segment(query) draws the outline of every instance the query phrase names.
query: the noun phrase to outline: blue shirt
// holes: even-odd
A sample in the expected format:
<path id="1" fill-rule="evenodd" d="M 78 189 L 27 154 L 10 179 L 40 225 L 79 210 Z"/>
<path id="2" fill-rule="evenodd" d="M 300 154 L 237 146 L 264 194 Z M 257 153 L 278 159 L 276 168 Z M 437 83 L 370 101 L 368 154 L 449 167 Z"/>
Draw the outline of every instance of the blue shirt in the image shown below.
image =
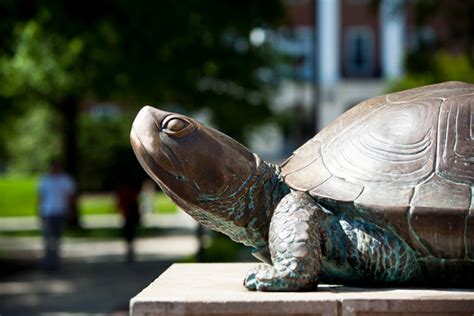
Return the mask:
<path id="1" fill-rule="evenodd" d="M 65 216 L 67 213 L 69 208 L 70 198 L 75 192 L 75 184 L 72 178 L 65 174 L 61 173 L 62 174 L 47 174 L 42 177 L 39 184 L 40 202 L 40 212 L 41 216 Z"/>

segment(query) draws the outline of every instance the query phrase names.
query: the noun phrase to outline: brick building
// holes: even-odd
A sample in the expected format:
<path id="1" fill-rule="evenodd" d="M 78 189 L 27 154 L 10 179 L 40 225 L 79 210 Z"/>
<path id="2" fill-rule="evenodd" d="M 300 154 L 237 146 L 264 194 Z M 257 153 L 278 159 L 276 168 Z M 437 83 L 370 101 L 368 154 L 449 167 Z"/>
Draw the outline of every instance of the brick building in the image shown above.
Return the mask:
<path id="1" fill-rule="evenodd" d="M 403 57 L 408 46 L 407 31 L 409 19 L 399 0 L 386 0 L 376 7 L 371 0 L 284 0 L 287 11 L 287 25 L 283 29 L 272 32 L 272 43 L 280 52 L 294 58 L 294 71 L 283 86 L 281 95 L 276 99 L 276 103 L 293 103 L 306 109 L 309 114 L 312 110 L 314 94 L 312 88 L 315 79 L 319 88 L 319 108 L 317 113 L 319 129 L 324 127 L 347 109 L 360 101 L 385 92 L 387 80 L 399 78 L 403 73 Z M 291 101 L 288 95 L 296 96 Z"/>

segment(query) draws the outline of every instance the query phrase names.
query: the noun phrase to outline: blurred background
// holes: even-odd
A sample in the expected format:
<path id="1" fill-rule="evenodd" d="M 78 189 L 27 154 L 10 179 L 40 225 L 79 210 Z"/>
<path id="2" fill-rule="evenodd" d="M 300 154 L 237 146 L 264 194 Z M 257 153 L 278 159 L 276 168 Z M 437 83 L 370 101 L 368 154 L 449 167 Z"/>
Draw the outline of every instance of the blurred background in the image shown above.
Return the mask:
<path id="1" fill-rule="evenodd" d="M 249 249 L 231 242 L 227 237 L 204 230 L 177 208 L 144 174 L 131 151 L 128 134 L 135 114 L 145 104 L 191 116 L 239 140 L 263 158 L 277 163 L 342 113 L 362 100 L 388 92 L 449 80 L 474 82 L 474 1 L 408 0 L 297 0 L 223 1 L 214 0 L 110 1 L 0 0 L 0 315 L 126 315 L 130 298 L 152 281 L 173 262 L 221 261 L 253 261 Z M 68 225 L 61 242 L 62 265 L 56 271 L 46 271 L 39 266 L 43 253 L 42 225 L 38 215 L 38 188 L 41 177 L 52 159 L 62 161 L 65 171 L 76 184 L 76 194 L 68 215 Z M 130 217 L 122 210 L 124 195 L 136 202 L 138 212 L 133 242 L 127 245 L 122 226 Z"/>

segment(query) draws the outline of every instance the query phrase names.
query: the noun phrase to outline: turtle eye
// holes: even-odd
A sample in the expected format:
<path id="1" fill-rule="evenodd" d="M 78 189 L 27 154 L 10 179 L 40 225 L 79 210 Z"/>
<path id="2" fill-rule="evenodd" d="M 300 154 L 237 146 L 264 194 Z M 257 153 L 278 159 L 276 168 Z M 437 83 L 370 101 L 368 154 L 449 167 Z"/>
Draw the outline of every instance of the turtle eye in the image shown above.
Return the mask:
<path id="1" fill-rule="evenodd" d="M 164 126 L 164 130 L 165 129 L 172 132 L 178 132 L 183 129 L 187 126 L 189 125 L 189 123 L 181 119 L 177 118 L 172 118 L 166 122 L 166 126 Z"/>
<path id="2" fill-rule="evenodd" d="M 194 129 L 193 123 L 188 120 L 180 117 L 172 116 L 171 117 L 167 117 L 163 122 L 161 127 L 164 132 L 171 135 L 176 136 L 182 136 Z"/>

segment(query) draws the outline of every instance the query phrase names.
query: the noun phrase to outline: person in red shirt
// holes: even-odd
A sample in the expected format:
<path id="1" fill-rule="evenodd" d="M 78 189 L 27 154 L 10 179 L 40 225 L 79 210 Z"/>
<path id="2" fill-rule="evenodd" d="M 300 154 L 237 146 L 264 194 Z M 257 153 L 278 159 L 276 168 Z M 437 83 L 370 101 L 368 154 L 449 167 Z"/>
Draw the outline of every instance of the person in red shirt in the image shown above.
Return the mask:
<path id="1" fill-rule="evenodd" d="M 136 236 L 137 228 L 140 222 L 140 216 L 138 203 L 139 191 L 133 184 L 132 181 L 127 181 L 126 177 L 117 188 L 116 192 L 117 208 L 123 217 L 123 223 L 122 232 L 127 244 L 127 262 L 133 262 L 135 258 L 134 247 L 133 243 Z"/>

